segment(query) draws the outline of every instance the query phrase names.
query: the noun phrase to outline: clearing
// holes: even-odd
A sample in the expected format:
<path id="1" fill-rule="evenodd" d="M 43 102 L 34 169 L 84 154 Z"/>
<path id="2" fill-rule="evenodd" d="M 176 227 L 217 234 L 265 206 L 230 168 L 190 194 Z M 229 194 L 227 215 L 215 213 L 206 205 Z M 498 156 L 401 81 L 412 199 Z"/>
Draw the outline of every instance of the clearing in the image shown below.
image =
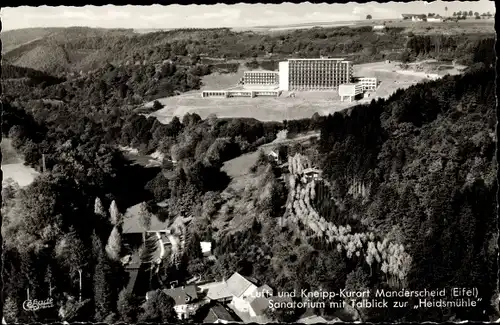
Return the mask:
<path id="1" fill-rule="evenodd" d="M 258 150 L 243 155 L 225 162 L 221 170 L 227 173 L 231 178 L 231 182 L 221 195 L 224 198 L 225 202 L 219 211 L 211 222 L 216 237 L 223 232 L 227 232 L 231 233 L 244 229 L 250 225 L 254 217 L 256 217 L 256 204 L 268 195 L 269 188 L 266 179 L 267 168 L 261 167 L 253 175 L 249 169 L 256 163 L 261 149 L 267 154 L 279 144 L 305 143 L 309 142 L 311 138 L 319 136 L 319 132 L 309 132 L 299 135 L 292 139 L 287 139 L 284 133 L 278 135 L 277 139 L 270 143 L 260 146 Z"/>
<path id="2" fill-rule="evenodd" d="M 205 119 L 210 113 L 222 118 L 248 117 L 257 119 L 261 121 L 276 121 L 309 118 L 316 112 L 323 116 L 378 98 L 387 98 L 398 89 L 404 89 L 423 81 L 446 74 L 458 74 L 463 67 L 459 67 L 449 64 L 441 64 L 424 61 L 416 64 L 428 65 L 425 71 L 411 71 L 412 65 L 407 70 L 400 68 L 399 62 L 387 62 L 386 61 L 354 65 L 354 77 L 377 77 L 380 83 L 378 89 L 366 99 L 355 102 L 341 102 L 338 95 L 337 91 L 295 91 L 295 97 L 288 97 L 289 92 L 284 92 L 280 97 L 232 98 L 202 98 L 199 91 L 193 91 L 177 96 L 158 99 L 165 107 L 148 115 L 155 117 L 162 123 L 167 123 L 175 116 L 181 117 L 188 113 L 196 113 Z M 244 66 L 237 73 L 229 74 L 213 74 L 204 77 L 202 90 L 221 90 L 236 87 L 239 80 L 243 75 Z M 435 72 L 429 71 L 433 63 L 436 67 L 441 66 L 441 70 Z M 152 106 L 152 102 L 148 102 L 145 107 Z"/>
<path id="3" fill-rule="evenodd" d="M 5 138 L 1 140 L 1 144 L 2 160 L 1 164 L 2 174 L 2 185 L 6 184 L 8 179 L 12 179 L 14 181 L 19 184 L 20 187 L 25 187 L 32 183 L 39 174 L 36 170 L 30 167 L 24 165 L 24 160 L 15 150 L 12 145 L 12 139 Z"/>

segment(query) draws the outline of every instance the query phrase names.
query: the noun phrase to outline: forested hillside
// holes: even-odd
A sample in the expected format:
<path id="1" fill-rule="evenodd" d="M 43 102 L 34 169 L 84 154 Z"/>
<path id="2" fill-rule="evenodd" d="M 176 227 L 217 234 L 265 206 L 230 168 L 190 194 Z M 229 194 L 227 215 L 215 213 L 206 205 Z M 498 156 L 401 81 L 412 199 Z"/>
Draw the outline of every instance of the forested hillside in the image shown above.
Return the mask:
<path id="1" fill-rule="evenodd" d="M 474 319 L 481 319 L 483 311 L 491 308 L 490 298 L 496 287 L 496 264 L 497 246 L 496 221 L 497 163 L 495 153 L 496 141 L 495 88 L 493 68 L 457 77 L 447 77 L 442 80 L 414 86 L 405 91 L 399 91 L 388 100 L 373 102 L 368 107 L 354 107 L 347 117 L 337 114 L 329 118 L 322 129 L 320 150 L 325 156 L 322 166 L 328 179 L 333 183 L 332 192 L 336 205 L 344 208 L 335 210 L 334 218 L 339 221 L 355 219 L 363 228 L 383 234 L 404 245 L 413 259 L 408 285 L 412 288 L 477 287 L 483 299 L 483 308 L 449 310 L 460 319 L 474 315 Z M 356 195 L 345 195 L 360 185 L 370 190 Z M 436 320 L 442 321 L 441 315 L 435 314 Z M 406 318 L 416 317 L 414 311 Z"/>
<path id="2" fill-rule="evenodd" d="M 84 79 L 72 89 L 65 80 L 50 87 L 35 83 L 25 85 L 29 91 L 24 92 L 15 86 L 4 98 L 2 116 L 2 136 L 11 138 L 13 147 L 24 156 L 26 163 L 41 172 L 44 160 L 46 171 L 30 185 L 21 189 L 14 185 L 4 188 L 2 201 L 5 279 L 5 291 L 9 297 L 4 310 L 8 321 L 30 322 L 51 320 L 84 321 L 91 319 L 98 321 L 167 321 L 168 317 L 159 319 L 157 305 L 141 310 L 142 299 L 121 288 L 129 281 L 123 274 L 123 267 L 115 257 L 120 254 L 120 219 L 122 210 L 142 201 L 160 202 L 164 200 L 169 202 L 168 209 L 159 213 L 163 218 L 174 218 L 180 213 L 192 212 L 193 202 L 198 202 L 212 191 L 221 191 L 229 180 L 220 168 L 224 161 L 256 148 L 260 144 L 272 141 L 282 127 L 280 123 L 265 123 L 251 119 L 222 119 L 212 116 L 203 121 L 197 114 L 188 114 L 180 119 L 176 117 L 167 125 L 135 113 L 125 99 L 115 92 L 120 85 L 116 80 L 128 71 L 110 67 Z M 138 147 L 141 153 L 159 152 L 165 156 L 163 170 L 130 165 L 118 148 L 120 145 Z M 22 308 L 28 286 L 32 296 L 46 296 L 51 293 L 57 308 L 35 314 L 26 312 Z M 185 70 L 180 70 L 177 79 L 168 79 L 173 90 L 184 90 Z M 72 299 L 79 294 L 77 281 L 81 271 L 84 285 L 82 302 Z M 32 71 L 19 69 L 10 73 L 14 77 L 38 75 Z M 163 316 L 173 306 L 164 300 L 161 306 Z M 100 84 L 103 88 L 97 93 L 95 87 Z M 62 91 L 54 100 L 52 93 Z M 115 252 L 111 259 L 107 251 Z M 130 308 L 136 313 L 130 317 Z M 108 214 L 106 207 L 113 206 Z M 170 160 L 177 160 L 175 167 Z"/>
<path id="3" fill-rule="evenodd" d="M 377 60 L 398 59 L 406 48 L 420 58 L 435 58 L 445 60 L 456 59 L 459 63 L 470 64 L 474 59 L 470 54 L 476 51 L 482 39 L 489 38 L 493 39 L 493 35 L 487 32 L 480 34 L 463 33 L 455 35 L 420 35 L 406 32 L 404 28 L 389 27 L 384 33 L 374 32 L 370 26 L 355 27 L 320 28 L 290 31 L 276 34 L 263 34 L 251 32 L 236 32 L 225 28 L 201 30 L 194 29 L 166 31 L 143 34 L 136 34 L 129 30 L 107 30 L 84 28 L 73 28 L 56 32 L 18 47 L 5 53 L 3 57 L 5 62 L 56 74 L 64 74 L 71 72 L 89 71 L 103 67 L 107 62 L 115 65 L 160 63 L 164 60 L 179 60 L 184 57 L 187 62 L 201 58 L 245 59 L 270 55 L 276 60 L 292 56 L 301 57 L 340 56 L 345 57 L 357 63 Z M 423 40 L 426 45 L 422 50 L 414 47 Z"/>
<path id="4" fill-rule="evenodd" d="M 127 30 L 110 33 L 88 29 L 76 29 L 23 45 L 5 57 L 12 62 L 27 62 L 27 68 L 3 64 L 2 132 L 30 166 L 43 173 L 28 187 L 6 186 L 2 193 L 3 236 L 4 242 L 5 319 L 9 322 L 85 321 L 108 322 L 170 322 L 173 303 L 159 294 L 147 301 L 124 288 L 128 281 L 120 261 L 122 214 L 127 207 L 146 201 L 146 210 L 169 222 L 180 216 L 192 216 L 179 264 L 162 263 L 157 276 L 165 283 L 181 281 L 200 275 L 209 280 L 219 281 L 236 271 L 254 277 L 280 291 L 297 289 L 326 290 L 378 288 L 397 289 L 475 287 L 482 299 L 476 308 L 444 309 L 361 309 L 347 312 L 351 318 L 366 321 L 486 321 L 499 315 L 496 285 L 497 264 L 496 203 L 497 188 L 495 75 L 491 51 L 492 39 L 489 35 L 425 36 L 406 35 L 395 29 L 382 36 L 365 29 L 340 28 L 296 31 L 283 35 L 262 35 L 219 30 L 183 30 L 130 36 Z M 137 106 L 157 98 L 200 88 L 200 79 L 214 68 L 197 56 L 234 57 L 272 53 L 306 56 L 353 54 L 381 56 L 391 49 L 406 50 L 409 59 L 453 55 L 475 65 L 465 74 L 420 84 L 399 91 L 386 100 L 379 100 L 331 115 L 293 121 L 265 122 L 242 118 L 222 118 L 212 115 L 203 121 L 197 113 L 174 118 L 166 125 L 138 113 Z M 256 163 L 238 180 L 232 179 L 222 170 L 223 163 L 270 142 L 285 128 L 291 137 L 305 131 L 320 130 L 320 137 L 306 145 L 283 146 L 275 150 L 288 157 L 288 167 L 281 166 L 260 153 Z M 163 158 L 162 167 L 148 168 L 130 164 L 119 147 L 134 147 L 143 155 L 155 153 Z M 32 296 L 53 296 L 57 307 L 30 314 L 21 308 L 28 287 Z M 56 60 L 40 67 L 28 58 L 42 47 L 52 54 L 52 45 L 74 58 L 62 65 Z M 202 258 L 198 241 L 212 240 L 216 261 Z M 324 171 L 320 179 L 303 182 L 303 170 L 312 166 Z M 303 310 L 271 316 L 278 321 L 296 321 Z M 338 316 L 339 310 L 327 309 L 314 312 Z M 81 302 L 78 282 L 80 272 L 84 283 Z M 374 52 L 365 52 L 363 44 L 372 44 Z M 150 280 L 148 290 L 159 289 Z M 136 65 L 134 61 L 149 60 Z"/>
<path id="5" fill-rule="evenodd" d="M 327 227 L 355 242 L 350 253 L 331 244 L 324 235 L 303 236 L 308 222 L 282 228 L 278 219 L 262 218 L 248 230 L 226 236 L 216 245 L 220 258 L 212 271 L 229 273 L 234 270 L 261 279 L 283 290 L 294 288 L 330 289 L 341 288 L 397 288 L 404 286 L 411 289 L 465 287 L 477 287 L 482 298 L 479 308 L 460 308 L 443 311 L 396 309 L 379 311 L 368 309 L 358 311 L 363 321 L 421 321 L 425 320 L 442 321 L 453 319 L 483 320 L 498 311 L 498 301 L 491 298 L 496 291 L 497 249 L 496 219 L 497 165 L 495 157 L 495 99 L 494 70 L 488 69 L 414 86 L 405 91 L 400 91 L 387 100 L 380 100 L 328 117 L 322 126 L 319 146 L 304 152 L 314 162 L 323 157 L 320 166 L 324 171 L 324 181 L 316 183 L 315 190 L 308 189 L 297 194 L 302 199 L 311 195 L 311 202 L 297 208 L 299 218 L 312 218 L 307 211 L 315 211 Z M 385 243 L 400 245 L 409 256 L 408 273 L 396 281 L 388 273 L 393 262 L 385 266 L 371 250 L 375 247 L 382 254 Z M 358 244 L 365 245 L 368 237 L 375 241 L 375 245 L 364 253 L 354 253 Z M 274 199 L 277 207 L 285 203 L 286 196 L 281 195 L 281 199 Z"/>

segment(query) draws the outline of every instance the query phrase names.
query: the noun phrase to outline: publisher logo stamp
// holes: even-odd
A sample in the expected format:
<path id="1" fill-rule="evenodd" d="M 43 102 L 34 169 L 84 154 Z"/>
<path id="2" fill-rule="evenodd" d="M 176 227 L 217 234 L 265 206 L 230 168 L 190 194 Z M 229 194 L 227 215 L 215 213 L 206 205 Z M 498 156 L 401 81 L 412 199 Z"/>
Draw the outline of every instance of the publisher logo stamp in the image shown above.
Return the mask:
<path id="1" fill-rule="evenodd" d="M 54 298 L 49 298 L 45 300 L 41 300 L 33 299 L 34 300 L 29 299 L 24 301 L 23 304 L 23 309 L 26 311 L 37 311 L 37 310 L 50 308 L 54 306 L 53 299 Z"/>

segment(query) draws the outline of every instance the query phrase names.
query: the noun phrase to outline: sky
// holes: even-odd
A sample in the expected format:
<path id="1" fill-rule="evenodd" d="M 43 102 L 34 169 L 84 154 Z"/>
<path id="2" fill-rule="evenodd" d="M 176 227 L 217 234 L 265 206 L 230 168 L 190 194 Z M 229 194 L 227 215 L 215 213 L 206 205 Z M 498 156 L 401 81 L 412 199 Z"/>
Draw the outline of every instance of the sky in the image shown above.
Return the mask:
<path id="1" fill-rule="evenodd" d="M 438 1 L 430 2 L 418 1 L 407 3 L 396 2 L 384 3 L 371 2 L 364 4 L 360 4 L 353 2 L 346 4 L 312 4 L 307 2 L 299 4 L 286 3 L 278 4 L 240 4 L 228 5 L 224 4 L 210 5 L 173 5 L 163 6 L 159 5 L 145 6 L 96 6 L 74 7 L 67 6 L 51 7 L 47 6 L 2 8 L 0 14 L 2 21 L 3 30 L 7 30 L 36 27 L 59 27 L 82 26 L 106 28 L 123 28 L 146 29 L 179 28 L 248 27 L 323 22 L 333 22 L 365 19 L 368 13 L 375 19 L 383 19 L 398 18 L 401 13 L 436 13 L 445 16 L 445 6 L 450 14 L 456 11 L 470 10 L 480 12 L 495 12 L 495 5 L 494 1 L 481 0 L 468 2 L 462 1 L 448 2 Z"/>

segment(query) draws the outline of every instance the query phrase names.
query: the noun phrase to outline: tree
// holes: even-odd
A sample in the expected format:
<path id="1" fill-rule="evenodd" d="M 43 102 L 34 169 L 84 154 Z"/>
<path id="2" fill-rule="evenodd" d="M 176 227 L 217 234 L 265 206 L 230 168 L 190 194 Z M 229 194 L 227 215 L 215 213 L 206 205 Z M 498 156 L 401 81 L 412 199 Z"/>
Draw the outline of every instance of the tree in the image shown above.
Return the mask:
<path id="1" fill-rule="evenodd" d="M 409 51 L 405 50 L 401 53 L 400 58 L 401 62 L 404 63 L 408 63 L 410 60 L 410 55 Z"/>
<path id="2" fill-rule="evenodd" d="M 18 316 L 19 312 L 19 308 L 15 299 L 15 298 L 8 296 L 5 300 L 4 304 L 3 305 L 3 316 L 6 322 L 9 323 L 17 323 Z"/>
<path id="3" fill-rule="evenodd" d="M 473 12 L 471 9 L 468 13 L 468 16 L 472 17 L 473 16 Z"/>
<path id="4" fill-rule="evenodd" d="M 120 258 L 121 251 L 122 247 L 121 236 L 119 229 L 115 226 L 112 231 L 109 237 L 108 242 L 105 249 L 108 255 L 111 260 L 118 261 Z"/>
<path id="5" fill-rule="evenodd" d="M 372 18 L 372 17 L 369 13 L 366 17 L 367 20 L 371 20 Z"/>
<path id="6" fill-rule="evenodd" d="M 136 323 L 137 319 L 140 301 L 135 295 L 130 292 L 125 288 L 119 293 L 117 305 L 117 310 L 120 316 L 120 321 L 128 323 Z"/>
<path id="7" fill-rule="evenodd" d="M 174 300 L 161 290 L 156 290 L 156 291 L 148 293 L 148 298 L 143 308 L 143 313 L 140 315 L 139 320 L 141 322 L 159 322 L 163 323 L 176 322 L 177 320 L 177 316 L 174 307 L 175 303 Z"/>
<path id="8" fill-rule="evenodd" d="M 445 15 L 447 15 L 448 7 L 445 7 Z"/>
<path id="9" fill-rule="evenodd" d="M 56 245 L 56 258 L 64 265 L 69 269 L 70 273 L 70 277 L 73 279 L 78 276 L 78 278 L 80 289 L 80 294 L 82 289 L 81 277 L 83 270 L 88 263 L 88 253 L 82 241 L 74 230 L 72 230 L 61 239 L 59 241 Z"/>
<path id="10" fill-rule="evenodd" d="M 148 210 L 147 206 L 145 202 L 143 202 L 140 204 L 139 213 L 140 223 L 144 230 L 147 231 L 150 229 L 151 225 L 151 220 L 152 216 L 150 212 Z"/>
<path id="11" fill-rule="evenodd" d="M 94 207 L 94 213 L 98 216 L 104 219 L 108 218 L 107 217 L 106 212 L 102 203 L 101 199 L 98 197 L 96 197 Z"/>
<path id="12" fill-rule="evenodd" d="M 110 206 L 109 212 L 110 214 L 110 220 L 112 224 L 112 225 L 116 226 L 120 225 L 122 221 L 122 217 L 119 211 L 116 203 L 115 200 L 113 200 Z"/>
<path id="13" fill-rule="evenodd" d="M 156 111 L 157 110 L 163 109 L 162 108 L 165 106 L 162 104 L 157 100 L 156 99 L 153 103 L 153 104 L 152 108 Z"/>
<path id="14" fill-rule="evenodd" d="M 363 48 L 363 54 L 368 57 L 371 57 L 376 54 L 376 48 L 372 46 L 367 46 Z M 315 114 L 317 114 L 316 112 Z"/>
<path id="15" fill-rule="evenodd" d="M 346 280 L 345 287 L 348 291 L 352 291 L 361 292 L 365 290 L 369 289 L 369 277 L 360 266 L 353 271 L 348 274 Z M 358 312 L 360 317 L 363 318 L 364 316 L 363 310 L 356 308 Z M 364 319 L 359 319 L 362 321 Z"/>
<path id="16" fill-rule="evenodd" d="M 93 289 L 94 295 L 95 315 L 95 319 L 97 322 L 101 322 L 111 313 L 112 309 L 112 290 L 110 282 L 111 278 L 110 277 L 111 273 L 110 266 L 103 253 L 98 256 L 98 262 L 95 267 L 94 272 L 94 280 Z"/>

